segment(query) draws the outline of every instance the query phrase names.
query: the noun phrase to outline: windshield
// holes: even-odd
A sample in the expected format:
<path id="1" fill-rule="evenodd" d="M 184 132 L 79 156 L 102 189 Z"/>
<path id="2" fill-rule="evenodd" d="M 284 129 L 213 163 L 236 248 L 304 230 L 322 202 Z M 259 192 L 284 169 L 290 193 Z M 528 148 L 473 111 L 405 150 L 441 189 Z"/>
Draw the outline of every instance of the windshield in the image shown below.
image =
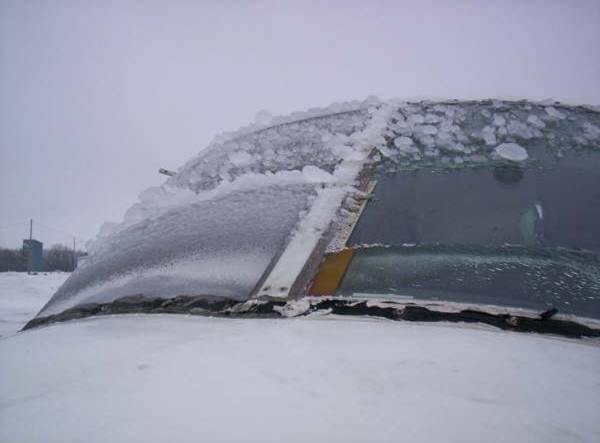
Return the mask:
<path id="1" fill-rule="evenodd" d="M 104 228 L 90 248 L 90 257 L 56 293 L 31 324 L 113 312 L 189 312 L 201 305 L 203 312 L 215 312 L 208 301 L 216 302 L 221 313 L 261 312 L 276 315 L 298 311 L 294 301 L 307 295 L 341 297 L 346 300 L 377 299 L 415 303 L 419 300 L 514 308 L 600 318 L 600 223 L 600 113 L 589 108 L 490 100 L 478 102 L 358 102 L 277 120 L 264 127 L 250 128 L 222 137 L 185 165 L 162 186 L 145 191 L 120 224 Z"/>

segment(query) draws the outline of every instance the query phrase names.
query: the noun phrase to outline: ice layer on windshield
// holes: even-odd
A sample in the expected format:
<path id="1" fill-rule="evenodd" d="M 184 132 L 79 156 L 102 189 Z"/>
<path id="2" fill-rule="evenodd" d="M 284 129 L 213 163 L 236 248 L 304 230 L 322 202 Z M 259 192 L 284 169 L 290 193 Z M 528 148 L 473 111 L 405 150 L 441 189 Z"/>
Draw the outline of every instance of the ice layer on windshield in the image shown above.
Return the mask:
<path id="1" fill-rule="evenodd" d="M 220 198 L 180 207 L 156 218 L 137 224 L 110 237 L 102 248 L 88 258 L 85 264 L 78 269 L 58 291 L 39 314 L 43 316 L 57 313 L 80 304 L 109 302 L 123 296 L 138 295 L 149 297 L 171 298 L 180 295 L 207 295 L 242 300 L 248 297 L 273 258 L 284 245 L 286 239 L 313 197 L 312 187 L 305 185 L 271 187 L 248 192 L 236 192 Z"/>
<path id="2" fill-rule="evenodd" d="M 600 142 L 600 113 L 591 108 L 492 100 L 474 102 L 426 102 L 410 103 L 397 100 L 382 102 L 372 98 L 362 102 L 353 102 L 281 117 L 272 117 L 266 112 L 259 113 L 256 123 L 236 132 L 219 136 L 197 156 L 184 165 L 162 185 L 143 192 L 121 222 L 104 225 L 96 239 L 88 244 L 89 258 L 59 290 L 40 314 L 45 316 L 83 303 L 113 300 L 124 295 L 140 294 L 165 297 L 181 294 L 207 294 L 239 299 L 247 298 L 263 274 L 284 247 L 310 206 L 317 189 L 342 188 L 352 194 L 363 166 L 372 163 L 374 173 L 423 167 L 458 168 L 506 162 L 532 163 L 548 157 L 559 158 L 569 152 L 585 149 L 598 149 Z"/>

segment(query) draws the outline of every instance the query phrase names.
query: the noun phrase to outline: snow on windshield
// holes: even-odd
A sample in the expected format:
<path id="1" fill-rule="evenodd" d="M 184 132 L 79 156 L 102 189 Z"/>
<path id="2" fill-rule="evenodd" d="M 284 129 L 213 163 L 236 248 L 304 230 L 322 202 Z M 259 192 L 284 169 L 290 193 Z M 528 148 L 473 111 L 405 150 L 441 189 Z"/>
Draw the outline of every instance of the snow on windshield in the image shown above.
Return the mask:
<path id="1" fill-rule="evenodd" d="M 366 162 L 376 164 L 379 171 L 428 167 L 457 168 L 509 161 L 530 164 L 546 157 L 560 158 L 567 152 L 583 149 L 598 149 L 600 142 L 600 113 L 590 108 L 493 100 L 476 102 L 381 102 L 372 98 L 362 102 L 355 102 L 274 118 L 261 112 L 256 123 L 237 132 L 218 136 L 208 147 L 182 167 L 162 185 L 143 192 L 121 222 L 103 226 L 96 240 L 88 245 L 90 258 L 61 288 L 41 313 L 45 315 L 91 301 L 109 301 L 129 293 L 170 297 L 183 293 L 204 293 L 241 299 L 248 297 L 264 272 L 279 253 L 312 203 L 317 190 L 346 188 L 349 194 Z"/>

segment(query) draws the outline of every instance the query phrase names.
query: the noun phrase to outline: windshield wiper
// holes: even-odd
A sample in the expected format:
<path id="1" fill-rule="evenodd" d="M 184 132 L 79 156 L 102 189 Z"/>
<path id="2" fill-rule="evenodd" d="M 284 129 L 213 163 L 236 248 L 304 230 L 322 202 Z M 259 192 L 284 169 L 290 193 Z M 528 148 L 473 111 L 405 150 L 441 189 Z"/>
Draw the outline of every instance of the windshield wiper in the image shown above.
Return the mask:
<path id="1" fill-rule="evenodd" d="M 469 308 L 449 310 L 443 303 L 431 304 L 425 306 L 414 303 L 401 303 L 390 301 L 377 302 L 337 297 L 308 297 L 295 300 L 273 299 L 254 299 L 242 302 L 225 298 L 206 295 L 184 295 L 166 299 L 157 297 L 148 298 L 139 294 L 120 298 L 110 303 L 94 303 L 78 306 L 54 315 L 36 318 L 27 323 L 23 330 L 47 324 L 94 316 L 137 313 L 171 313 L 228 317 L 254 317 L 263 318 L 304 316 L 315 313 L 329 313 L 337 315 L 360 316 L 370 316 L 399 321 L 428 322 L 477 323 L 489 325 L 505 330 L 559 335 L 572 338 L 593 337 L 600 337 L 600 330 L 570 319 L 555 319 L 558 309 L 552 308 L 536 316 L 518 315 L 489 312 L 484 309 Z"/>

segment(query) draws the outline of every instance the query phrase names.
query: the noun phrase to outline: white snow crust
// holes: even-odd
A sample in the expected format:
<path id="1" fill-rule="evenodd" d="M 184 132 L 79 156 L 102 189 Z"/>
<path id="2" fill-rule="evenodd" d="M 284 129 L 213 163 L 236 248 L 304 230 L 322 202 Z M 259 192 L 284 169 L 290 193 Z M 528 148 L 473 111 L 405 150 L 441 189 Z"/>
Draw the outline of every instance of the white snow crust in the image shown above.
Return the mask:
<path id="1" fill-rule="evenodd" d="M 502 158 L 509 160 L 518 162 L 526 160 L 528 158 L 528 154 L 526 150 L 521 146 L 515 143 L 503 143 L 495 148 L 495 152 Z"/>
<path id="2" fill-rule="evenodd" d="M 520 441 L 548 443 L 570 441 L 595 442 L 600 434 L 600 349 L 596 342 L 569 340 L 445 324 L 418 324 L 331 316 L 273 320 L 225 319 L 172 315 L 142 315 L 86 319 L 31 330 L 0 340 L 0 442 L 195 442 L 200 441 L 321 442 L 330 441 L 493 442 Z"/>

